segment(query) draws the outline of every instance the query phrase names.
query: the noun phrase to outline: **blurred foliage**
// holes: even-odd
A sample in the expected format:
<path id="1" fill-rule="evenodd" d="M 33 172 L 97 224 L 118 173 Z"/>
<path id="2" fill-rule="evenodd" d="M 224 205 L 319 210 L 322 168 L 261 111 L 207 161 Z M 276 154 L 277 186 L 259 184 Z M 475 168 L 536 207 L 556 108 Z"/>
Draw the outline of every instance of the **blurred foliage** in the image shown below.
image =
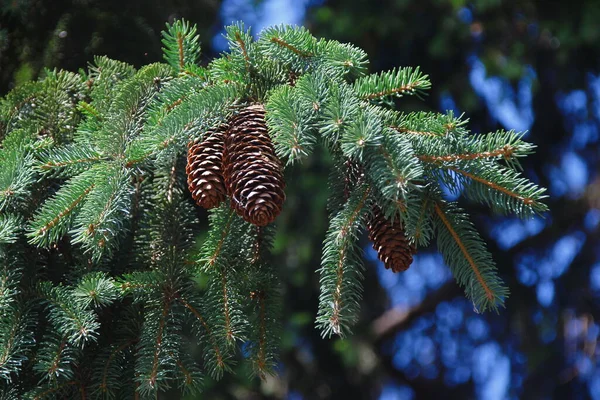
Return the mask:
<path id="1" fill-rule="evenodd" d="M 315 34 L 355 43 L 365 49 L 371 56 L 374 70 L 387 69 L 394 65 L 420 65 L 430 76 L 437 92 L 450 91 L 459 101 L 461 110 L 469 111 L 477 107 L 479 103 L 468 88 L 468 56 L 475 54 L 481 58 L 490 75 L 501 75 L 515 82 L 524 74 L 527 67 L 544 63 L 553 70 L 553 82 L 559 90 L 583 86 L 585 77 L 582 71 L 598 70 L 600 33 L 596 23 L 600 18 L 600 3 L 594 0 L 554 1 L 527 0 L 517 1 L 485 0 L 388 0 L 375 2 L 367 0 L 332 0 L 312 10 L 308 23 Z"/>
<path id="2" fill-rule="evenodd" d="M 14 85 L 37 77 L 43 68 L 62 68 L 75 71 L 87 65 L 94 55 L 104 55 L 138 66 L 162 59 L 160 33 L 166 22 L 172 22 L 175 18 L 183 16 L 199 25 L 201 38 L 210 38 L 220 4 L 220 0 L 176 0 L 172 1 L 148 0 L 130 0 L 126 1 L 108 0 L 3 0 L 0 4 L 0 93 L 4 93 Z M 210 57 L 209 48 L 204 48 L 205 57 Z"/>
<path id="3" fill-rule="evenodd" d="M 485 79 L 496 78 L 499 94 L 515 103 L 517 110 L 532 109 L 527 140 L 539 145 L 537 152 L 523 163 L 528 175 L 550 190 L 550 213 L 544 218 L 523 224 L 481 211 L 475 222 L 487 230 L 487 240 L 513 294 L 501 314 L 478 316 L 460 297 L 460 291 L 442 284 L 448 276 L 438 258 L 422 253 L 407 273 L 389 278 L 378 274 L 383 268 L 375 263 L 366 271 L 365 298 L 361 321 L 348 341 L 322 340 L 312 323 L 317 308 L 319 256 L 326 225 L 326 154 L 316 155 L 288 175 L 288 201 L 278 222 L 280 235 L 275 240 L 275 254 L 285 286 L 286 311 L 280 376 L 263 381 L 249 380 L 242 370 L 216 384 L 206 381 L 205 396 L 212 399 L 303 398 L 375 398 L 380 394 L 412 393 L 412 398 L 489 398 L 484 389 L 489 377 L 474 366 L 478 357 L 488 354 L 487 368 L 499 367 L 506 357 L 510 362 L 507 398 L 600 398 L 600 370 L 597 359 L 598 322 L 600 318 L 600 247 L 599 238 L 600 180 L 598 176 L 600 108 L 600 3 L 596 0 L 547 1 L 451 0 L 330 0 L 309 9 L 306 24 L 314 35 L 352 42 L 369 52 L 372 72 L 398 65 L 419 65 L 431 78 L 434 87 L 424 103 L 432 109 L 455 108 L 468 114 L 476 131 L 493 131 L 503 126 L 496 114 L 500 104 L 489 102 L 473 78 L 474 64 L 480 61 L 485 68 Z M 112 0 L 59 0 L 51 2 L 28 0 L 4 0 L 0 17 L 0 94 L 17 83 L 36 77 L 43 66 L 77 70 L 91 59 L 92 54 L 104 54 L 139 65 L 160 58 L 159 32 L 172 14 L 198 23 L 206 55 L 218 8 L 216 1 L 182 0 L 170 2 L 134 0 L 126 3 Z M 385 312 L 391 306 L 409 308 L 408 318 L 400 312 Z M 530 91 L 531 101 L 524 106 L 518 100 Z M 399 104 L 404 109 L 416 108 L 410 99 Z M 387 317 L 398 324 L 388 326 Z M 257 0 L 244 2 L 256 7 Z"/>

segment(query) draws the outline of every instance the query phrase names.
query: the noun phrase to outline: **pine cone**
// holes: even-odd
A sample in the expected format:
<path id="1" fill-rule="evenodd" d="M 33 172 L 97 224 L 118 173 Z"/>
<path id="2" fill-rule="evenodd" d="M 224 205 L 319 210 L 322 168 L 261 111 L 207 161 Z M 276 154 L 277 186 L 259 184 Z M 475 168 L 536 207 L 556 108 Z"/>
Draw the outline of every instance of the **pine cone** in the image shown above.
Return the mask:
<path id="1" fill-rule="evenodd" d="M 383 262 L 386 269 L 391 269 L 394 273 L 407 270 L 414 259 L 412 256 L 416 251 L 415 247 L 409 243 L 402 228 L 398 219 L 394 220 L 393 224 L 387 219 L 380 208 L 375 206 L 370 220 L 367 225 L 369 238 L 373 243 L 373 248 L 377 251 L 379 259 Z"/>
<path id="2" fill-rule="evenodd" d="M 226 192 L 224 180 L 222 163 L 224 142 L 224 134 L 220 131 L 208 131 L 203 141 L 193 141 L 188 144 L 188 151 L 186 168 L 188 187 L 196 203 L 206 209 L 216 208 L 226 197 Z"/>
<path id="3" fill-rule="evenodd" d="M 265 111 L 263 105 L 252 105 L 242 110 L 231 122 L 225 141 L 224 166 L 224 174 L 227 191 L 231 198 L 233 207 L 239 215 L 249 222 L 258 226 L 264 226 L 272 222 L 280 214 L 285 198 L 283 172 L 283 168 L 280 161 L 276 155 L 273 144 L 269 136 L 265 120 Z"/>

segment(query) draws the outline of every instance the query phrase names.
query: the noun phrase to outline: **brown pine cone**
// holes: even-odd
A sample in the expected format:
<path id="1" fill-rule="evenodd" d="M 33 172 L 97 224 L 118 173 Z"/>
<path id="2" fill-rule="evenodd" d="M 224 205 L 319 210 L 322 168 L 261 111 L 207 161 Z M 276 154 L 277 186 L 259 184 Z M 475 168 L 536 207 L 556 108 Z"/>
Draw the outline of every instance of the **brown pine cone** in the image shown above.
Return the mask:
<path id="1" fill-rule="evenodd" d="M 416 251 L 415 247 L 409 243 L 401 226 L 399 219 L 395 219 L 393 224 L 387 219 L 382 211 L 379 207 L 375 206 L 371 217 L 367 225 L 369 238 L 373 243 L 373 248 L 377 251 L 379 259 L 383 262 L 386 269 L 391 269 L 394 273 L 407 270 L 410 266 L 413 260 L 413 255 Z"/>
<path id="2" fill-rule="evenodd" d="M 202 141 L 193 141 L 188 144 L 188 151 L 186 168 L 188 187 L 196 203 L 206 209 L 216 208 L 226 197 L 226 192 L 223 174 L 223 164 L 222 164 L 224 141 L 224 133 L 219 129 L 218 131 L 208 131 L 205 135 L 206 139 Z"/>
<path id="3" fill-rule="evenodd" d="M 252 105 L 242 110 L 237 116 L 232 119 L 225 139 L 224 168 L 225 184 L 233 206 L 237 213 L 247 221 L 258 226 L 264 226 L 274 221 L 281 211 L 285 197 L 284 188 L 283 167 L 275 153 L 274 146 L 270 138 L 265 120 L 265 111 L 263 105 Z"/>

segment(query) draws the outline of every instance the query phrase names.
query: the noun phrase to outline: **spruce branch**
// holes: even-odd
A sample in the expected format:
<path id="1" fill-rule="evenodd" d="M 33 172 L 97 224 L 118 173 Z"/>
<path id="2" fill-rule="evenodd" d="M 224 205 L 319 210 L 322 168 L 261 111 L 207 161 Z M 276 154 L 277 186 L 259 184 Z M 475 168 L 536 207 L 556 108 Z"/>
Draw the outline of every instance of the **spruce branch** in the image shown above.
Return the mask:
<path id="1" fill-rule="evenodd" d="M 366 75 L 368 64 L 368 58 L 365 51 L 351 44 L 343 43 L 333 40 L 328 40 L 320 39 L 317 44 L 316 57 L 320 60 L 317 69 L 322 71 L 326 75 L 339 79 L 344 79 L 349 81 Z"/>
<path id="2" fill-rule="evenodd" d="M 445 137 L 450 134 L 455 133 L 462 134 L 466 133 L 464 127 L 468 120 L 463 120 L 454 117 L 453 113 L 443 114 L 427 112 L 415 112 L 404 114 L 389 110 L 383 113 L 383 117 L 387 126 L 401 134 L 408 136 L 412 140 L 425 145 L 432 137 Z"/>
<path id="3" fill-rule="evenodd" d="M 465 214 L 453 204 L 437 201 L 434 206 L 436 217 L 436 228 L 438 239 L 438 247 L 443 256 L 445 261 L 450 267 L 456 280 L 465 291 L 467 296 L 473 303 L 476 310 L 482 312 L 489 309 L 497 310 L 499 306 L 503 306 L 504 299 L 508 294 L 508 290 L 497 275 L 495 265 L 482 240 Z"/>
<path id="4" fill-rule="evenodd" d="M 99 260 L 104 254 L 110 254 L 116 248 L 118 237 L 122 235 L 129 212 L 131 201 L 131 194 L 133 190 L 130 185 L 130 177 L 126 170 L 113 167 L 104 169 L 96 174 L 94 186 L 87 196 L 86 200 L 74 221 L 74 227 L 70 232 L 73 237 L 73 244 L 81 243 L 83 249 L 89 252 L 94 260 Z"/>
<path id="5" fill-rule="evenodd" d="M 523 141 L 522 138 L 523 134 L 512 131 L 501 131 L 503 130 L 492 133 L 476 135 L 465 135 L 464 139 L 457 142 L 451 141 L 439 141 L 431 142 L 429 147 L 420 149 L 423 153 L 419 154 L 419 159 L 424 162 L 440 165 L 450 165 L 462 162 L 476 160 L 496 160 L 505 162 L 512 169 L 520 169 L 519 159 L 532 153 L 535 146 Z"/>
<path id="6" fill-rule="evenodd" d="M 74 176 L 90 168 L 97 163 L 112 160 L 108 157 L 104 156 L 95 149 L 89 147 L 85 147 L 77 145 L 71 145 L 58 148 L 53 148 L 41 154 L 37 158 L 38 162 L 36 166 L 43 172 L 55 177 L 61 178 Z"/>
<path id="7" fill-rule="evenodd" d="M 75 380 L 71 380 L 60 384 L 53 384 L 49 383 L 42 386 L 37 389 L 32 391 L 26 396 L 34 400 L 42 400 L 50 398 L 63 398 L 67 396 L 71 397 L 73 394 L 74 386 L 80 385 L 80 382 Z"/>
<path id="8" fill-rule="evenodd" d="M 22 229 L 23 219 L 20 215 L 10 214 L 0 214 L 0 245 L 5 244 L 15 243 Z"/>
<path id="9" fill-rule="evenodd" d="M 108 112 L 111 104 L 111 94 L 119 90 L 123 82 L 135 74 L 135 68 L 128 64 L 115 60 L 110 59 L 104 56 L 95 56 L 93 62 L 89 68 L 89 84 L 93 86 L 90 95 L 95 108 L 99 114 L 103 115 Z"/>
<path id="10" fill-rule="evenodd" d="M 253 373 L 263 379 L 269 374 L 273 374 L 276 363 L 280 339 L 281 297 L 276 270 L 268 260 L 274 237 L 274 229 L 268 227 L 256 227 L 246 232 L 244 240 L 247 256 L 251 260 L 250 267 L 246 269 L 246 279 L 245 291 L 248 295 L 250 319 L 248 338 L 249 342 L 249 354 L 253 367 Z"/>
<path id="11" fill-rule="evenodd" d="M 380 145 L 375 148 L 369 148 L 365 162 L 367 175 L 381 193 L 385 199 L 396 204 L 407 196 L 411 183 L 422 178 L 424 173 L 423 168 L 414 155 L 414 151 L 409 140 L 404 137 L 396 135 L 386 130 L 383 135 L 383 139 Z"/>
<path id="12" fill-rule="evenodd" d="M 184 70 L 187 65 L 196 64 L 200 56 L 200 43 L 196 25 L 191 25 L 187 20 L 177 20 L 172 24 L 166 24 L 166 30 L 162 31 L 163 55 L 166 62 L 174 68 L 177 68 L 180 72 Z"/>
<path id="13" fill-rule="evenodd" d="M 441 166 L 441 177 L 451 190 L 457 192 L 464 186 L 464 193 L 467 198 L 486 204 L 496 211 L 508 214 L 510 213 L 525 217 L 546 212 L 548 207 L 541 201 L 547 196 L 544 195 L 545 189 L 539 187 L 514 171 L 489 162 L 472 162 L 464 166 L 470 170 L 463 169 L 459 166 Z"/>
<path id="14" fill-rule="evenodd" d="M 199 304 L 195 308 L 185 297 L 181 296 L 177 299 L 183 306 L 191 312 L 195 320 L 193 324 L 195 328 L 196 336 L 200 342 L 207 338 L 209 343 L 206 346 L 204 355 L 205 365 L 210 374 L 214 379 L 218 379 L 222 377 L 224 372 L 231 371 L 231 367 L 232 363 L 230 351 L 230 346 L 228 346 L 217 336 L 207 320 L 199 311 Z"/>
<path id="15" fill-rule="evenodd" d="M 230 25 L 225 28 L 225 37 L 228 41 L 231 52 L 233 56 L 239 56 L 243 61 L 246 75 L 255 72 L 253 65 L 254 61 L 252 59 L 250 54 L 253 44 L 253 40 L 250 29 L 246 29 L 243 23 L 239 23 Z"/>
<path id="16" fill-rule="evenodd" d="M 60 387 L 60 385 L 72 380 L 74 376 L 73 366 L 80 352 L 78 348 L 70 345 L 67 336 L 56 333 L 44 337 L 42 343 L 43 345 L 38 352 L 36 356 L 36 362 L 34 366 L 34 371 L 40 375 L 42 380 L 55 387 Z"/>
<path id="17" fill-rule="evenodd" d="M 244 338 L 247 321 L 242 312 L 241 307 L 243 297 L 240 292 L 239 284 L 235 277 L 243 263 L 242 258 L 238 255 L 243 252 L 242 242 L 238 239 L 249 229 L 249 224 L 245 222 L 230 209 L 226 205 L 212 210 L 210 218 L 211 230 L 200 252 L 198 259 L 200 270 L 208 273 L 208 289 L 204 297 L 209 313 L 214 317 L 213 322 L 222 335 L 226 338 L 228 345 L 232 345 L 236 339 Z"/>
<path id="18" fill-rule="evenodd" d="M 343 208 L 332 219 L 324 244 L 322 263 L 320 270 L 321 293 L 317 318 L 317 325 L 322 331 L 323 336 L 331 336 L 332 334 L 345 335 L 355 320 L 359 307 L 359 301 L 361 290 L 362 265 L 356 240 L 364 218 L 368 211 L 369 196 L 371 189 L 368 185 L 362 184 L 355 188 Z"/>
<path id="19" fill-rule="evenodd" d="M 325 95 L 318 92 L 318 88 L 324 83 L 308 74 L 297 80 L 295 88 L 285 85 L 272 92 L 266 105 L 267 117 L 267 122 L 272 133 L 277 155 L 291 164 L 299 161 L 311 153 L 317 141 L 317 135 L 316 123 L 320 110 L 321 104 L 326 101 Z"/>
<path id="20" fill-rule="evenodd" d="M 435 201 L 430 197 L 432 197 L 427 188 L 419 188 L 408 195 L 406 199 L 407 206 L 403 223 L 406 235 L 419 247 L 426 247 L 429 243 L 434 234 L 433 218 Z"/>
<path id="21" fill-rule="evenodd" d="M 73 178 L 42 206 L 28 226 L 28 231 L 27 235 L 31 243 L 40 246 L 47 246 L 59 240 L 71 227 L 76 213 L 81 207 L 84 201 L 95 185 L 95 177 L 97 172 L 101 172 L 99 168 L 93 168 Z"/>
<path id="22" fill-rule="evenodd" d="M 32 310 L 32 302 L 19 304 L 19 303 L 8 306 L 3 306 L 0 316 L 0 379 L 10 383 L 19 373 L 24 363 L 30 359 L 31 351 L 36 342 L 32 333 L 34 329 L 37 315 Z"/>
<path id="23" fill-rule="evenodd" d="M 340 148 L 345 156 L 352 160 L 361 161 L 365 161 L 372 149 L 380 147 L 383 137 L 383 125 L 379 116 L 373 113 L 363 111 L 358 114 L 349 124 L 348 128 L 340 139 Z"/>
<path id="24" fill-rule="evenodd" d="M 419 68 L 405 67 L 404 68 L 394 69 L 392 71 L 369 75 L 365 77 L 357 79 L 354 85 L 357 92 L 360 97 L 365 100 L 384 100 L 390 97 L 401 97 L 405 95 L 414 95 L 419 96 L 423 95 L 425 90 L 429 89 L 431 86 L 428 76 L 422 73 Z"/>
<path id="25" fill-rule="evenodd" d="M 100 325 L 95 314 L 89 312 L 83 307 L 75 301 L 73 294 L 67 289 L 61 286 L 54 286 L 49 282 L 40 282 L 38 286 L 38 291 L 41 298 L 46 302 L 49 313 L 48 318 L 55 328 L 61 335 L 61 340 L 70 345 L 82 347 L 87 341 L 96 341 Z"/>
<path id="26" fill-rule="evenodd" d="M 305 27 L 287 26 L 280 25 L 267 28 L 261 32 L 258 44 L 263 53 L 285 64 L 291 64 L 294 70 L 303 70 L 302 66 L 306 66 L 307 59 L 314 57 L 316 51 L 317 41 Z"/>
<path id="27" fill-rule="evenodd" d="M 30 133 L 24 130 L 16 130 L 9 133 L 2 143 L 0 150 L 0 212 L 10 208 L 18 208 L 30 195 L 30 186 L 34 183 L 35 177 L 32 166 L 34 161 L 31 144 L 33 140 Z"/>
<path id="28" fill-rule="evenodd" d="M 83 276 L 73 291 L 73 295 L 79 305 L 84 308 L 90 308 L 91 305 L 94 308 L 107 307 L 119 298 L 119 293 L 114 281 L 104 273 L 98 272 L 94 272 Z"/>
<path id="29" fill-rule="evenodd" d="M 175 152 L 184 150 L 192 136 L 198 132 L 205 132 L 214 126 L 222 124 L 229 115 L 223 115 L 223 110 L 230 110 L 236 101 L 237 88 L 231 85 L 217 85 L 208 87 L 204 90 L 190 95 L 185 103 L 177 107 L 163 119 L 162 124 L 155 126 L 148 126 L 137 139 L 132 141 L 127 147 L 126 153 L 127 165 L 131 166 L 155 158 L 165 163 L 172 159 Z"/>
<path id="30" fill-rule="evenodd" d="M 318 124 L 320 133 L 330 147 L 336 146 L 340 138 L 344 136 L 358 116 L 360 101 L 349 85 L 343 84 L 338 85 L 333 85 L 329 88 L 330 92 L 329 100 L 324 104 L 322 115 Z"/>

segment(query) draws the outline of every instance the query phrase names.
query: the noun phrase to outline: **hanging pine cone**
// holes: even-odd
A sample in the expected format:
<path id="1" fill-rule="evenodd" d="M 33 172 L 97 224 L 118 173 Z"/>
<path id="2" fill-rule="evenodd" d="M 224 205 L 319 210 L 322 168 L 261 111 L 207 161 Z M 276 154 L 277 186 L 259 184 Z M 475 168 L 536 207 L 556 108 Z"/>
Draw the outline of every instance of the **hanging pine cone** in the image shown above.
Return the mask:
<path id="1" fill-rule="evenodd" d="M 188 144 L 188 151 L 186 168 L 188 187 L 196 203 L 206 209 L 216 208 L 226 197 L 226 192 L 223 175 L 222 161 L 224 142 L 224 134 L 220 131 L 208 131 L 205 135 L 206 139 L 202 141 L 193 141 Z"/>
<path id="2" fill-rule="evenodd" d="M 383 262 L 386 269 L 391 269 L 394 273 L 407 270 L 413 260 L 413 255 L 416 251 L 415 247 L 409 243 L 402 228 L 398 219 L 394 220 L 393 224 L 387 219 L 382 211 L 379 207 L 375 206 L 373 210 L 372 216 L 367 226 L 369 239 L 373 242 L 373 248 L 377 251 L 379 259 Z"/>
<path id="3" fill-rule="evenodd" d="M 280 214 L 285 198 L 283 172 L 283 168 L 280 161 L 276 155 L 273 144 L 269 136 L 265 120 L 265 111 L 263 105 L 252 105 L 242 110 L 231 122 L 225 140 L 224 167 L 224 174 L 227 191 L 232 200 L 232 204 L 237 213 L 247 221 L 258 226 L 264 226 L 272 222 Z"/>

